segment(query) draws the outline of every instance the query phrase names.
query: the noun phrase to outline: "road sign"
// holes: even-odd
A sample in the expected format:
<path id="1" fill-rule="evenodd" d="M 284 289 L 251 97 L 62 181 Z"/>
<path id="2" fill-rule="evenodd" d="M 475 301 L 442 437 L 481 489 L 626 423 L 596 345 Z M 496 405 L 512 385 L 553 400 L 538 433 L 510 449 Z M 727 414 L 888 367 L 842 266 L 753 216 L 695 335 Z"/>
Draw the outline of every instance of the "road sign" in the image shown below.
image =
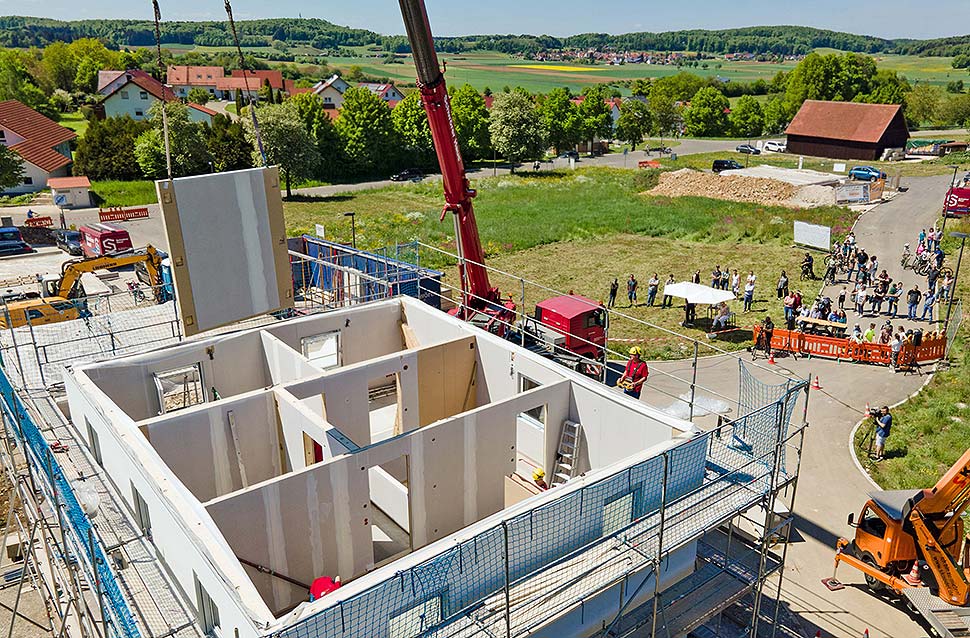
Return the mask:
<path id="1" fill-rule="evenodd" d="M 63 207 L 67 206 L 67 196 L 64 194 L 55 194 L 53 200 L 54 198 L 54 204 L 59 207 Z"/>

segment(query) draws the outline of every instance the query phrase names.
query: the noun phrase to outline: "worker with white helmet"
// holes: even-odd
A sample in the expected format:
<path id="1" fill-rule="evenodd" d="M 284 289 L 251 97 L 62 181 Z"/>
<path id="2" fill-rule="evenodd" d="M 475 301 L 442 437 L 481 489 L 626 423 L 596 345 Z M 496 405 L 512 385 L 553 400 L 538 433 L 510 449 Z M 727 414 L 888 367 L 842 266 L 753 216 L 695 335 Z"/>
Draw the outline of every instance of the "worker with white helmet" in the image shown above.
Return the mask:
<path id="1" fill-rule="evenodd" d="M 642 351 L 639 346 L 635 346 L 630 349 L 630 358 L 627 363 L 625 368 L 624 373 L 618 381 L 617 386 L 623 388 L 625 394 L 638 398 L 640 397 L 642 387 L 649 374 L 647 364 L 641 360 Z"/>

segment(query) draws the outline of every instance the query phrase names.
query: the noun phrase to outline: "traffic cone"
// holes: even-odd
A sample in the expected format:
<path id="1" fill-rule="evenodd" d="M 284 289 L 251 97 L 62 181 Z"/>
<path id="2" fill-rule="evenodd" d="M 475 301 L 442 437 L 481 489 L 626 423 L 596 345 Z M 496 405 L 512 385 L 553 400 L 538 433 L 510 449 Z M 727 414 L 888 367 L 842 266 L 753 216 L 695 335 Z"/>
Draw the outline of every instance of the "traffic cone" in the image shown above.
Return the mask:
<path id="1" fill-rule="evenodd" d="M 776 364 L 773 353 L 769 353 L 769 356 L 767 362 L 769 364 L 774 365 Z"/>
<path id="2" fill-rule="evenodd" d="M 867 402 L 865 406 L 864 414 L 864 418 L 866 418 L 870 416 L 871 408 L 870 409 L 870 404 Z"/>
<path id="3" fill-rule="evenodd" d="M 821 390 L 822 388 L 820 384 L 819 378 L 817 374 L 812 385 L 812 389 Z"/>
<path id="4" fill-rule="evenodd" d="M 903 576 L 903 579 L 909 584 L 913 586 L 921 586 L 922 582 L 920 576 L 919 569 L 918 560 L 914 560 L 912 568 L 909 574 Z"/>
<path id="5" fill-rule="evenodd" d="M 863 638 L 870 638 L 868 629 L 867 627 L 864 631 Z"/>

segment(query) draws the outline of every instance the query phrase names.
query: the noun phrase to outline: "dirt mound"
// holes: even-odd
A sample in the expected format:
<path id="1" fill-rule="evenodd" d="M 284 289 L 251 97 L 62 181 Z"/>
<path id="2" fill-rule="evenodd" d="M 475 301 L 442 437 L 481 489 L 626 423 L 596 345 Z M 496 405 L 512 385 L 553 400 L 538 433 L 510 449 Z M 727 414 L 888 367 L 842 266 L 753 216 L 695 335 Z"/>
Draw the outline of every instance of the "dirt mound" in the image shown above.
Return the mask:
<path id="1" fill-rule="evenodd" d="M 767 205 L 792 206 L 792 201 L 799 189 L 785 182 L 771 179 L 740 176 L 730 176 L 707 173 L 684 168 L 676 171 L 661 173 L 659 185 L 648 192 L 649 194 L 672 197 L 689 196 L 696 196 Z"/>
<path id="2" fill-rule="evenodd" d="M 21 232 L 24 241 L 31 245 L 54 245 L 55 241 L 53 235 L 52 229 L 48 228 L 37 227 L 19 226 L 18 228 Z"/>

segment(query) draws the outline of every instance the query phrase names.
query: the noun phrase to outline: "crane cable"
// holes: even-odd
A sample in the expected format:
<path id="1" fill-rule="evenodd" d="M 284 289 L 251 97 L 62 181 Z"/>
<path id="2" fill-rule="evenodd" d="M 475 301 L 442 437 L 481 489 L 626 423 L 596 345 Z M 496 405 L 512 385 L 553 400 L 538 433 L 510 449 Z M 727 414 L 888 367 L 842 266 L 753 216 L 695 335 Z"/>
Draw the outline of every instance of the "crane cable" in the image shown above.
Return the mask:
<path id="1" fill-rule="evenodd" d="M 244 85 L 249 102 L 251 116 L 255 138 L 263 167 L 267 166 L 267 159 L 262 140 L 256 114 L 256 101 L 250 90 L 247 71 L 244 58 L 233 17 L 230 0 L 225 0 L 224 4 L 235 46 L 239 59 L 240 67 L 243 73 Z"/>
<path id="2" fill-rule="evenodd" d="M 170 147 L 167 112 L 166 95 L 167 86 L 163 81 L 162 86 L 161 107 L 164 148 L 166 163 L 167 177 L 171 180 L 173 176 Z M 160 41 L 160 27 L 161 15 L 158 0 L 152 0 L 154 15 L 154 31 L 156 48 L 157 60 L 160 76 L 164 71 Z"/>

